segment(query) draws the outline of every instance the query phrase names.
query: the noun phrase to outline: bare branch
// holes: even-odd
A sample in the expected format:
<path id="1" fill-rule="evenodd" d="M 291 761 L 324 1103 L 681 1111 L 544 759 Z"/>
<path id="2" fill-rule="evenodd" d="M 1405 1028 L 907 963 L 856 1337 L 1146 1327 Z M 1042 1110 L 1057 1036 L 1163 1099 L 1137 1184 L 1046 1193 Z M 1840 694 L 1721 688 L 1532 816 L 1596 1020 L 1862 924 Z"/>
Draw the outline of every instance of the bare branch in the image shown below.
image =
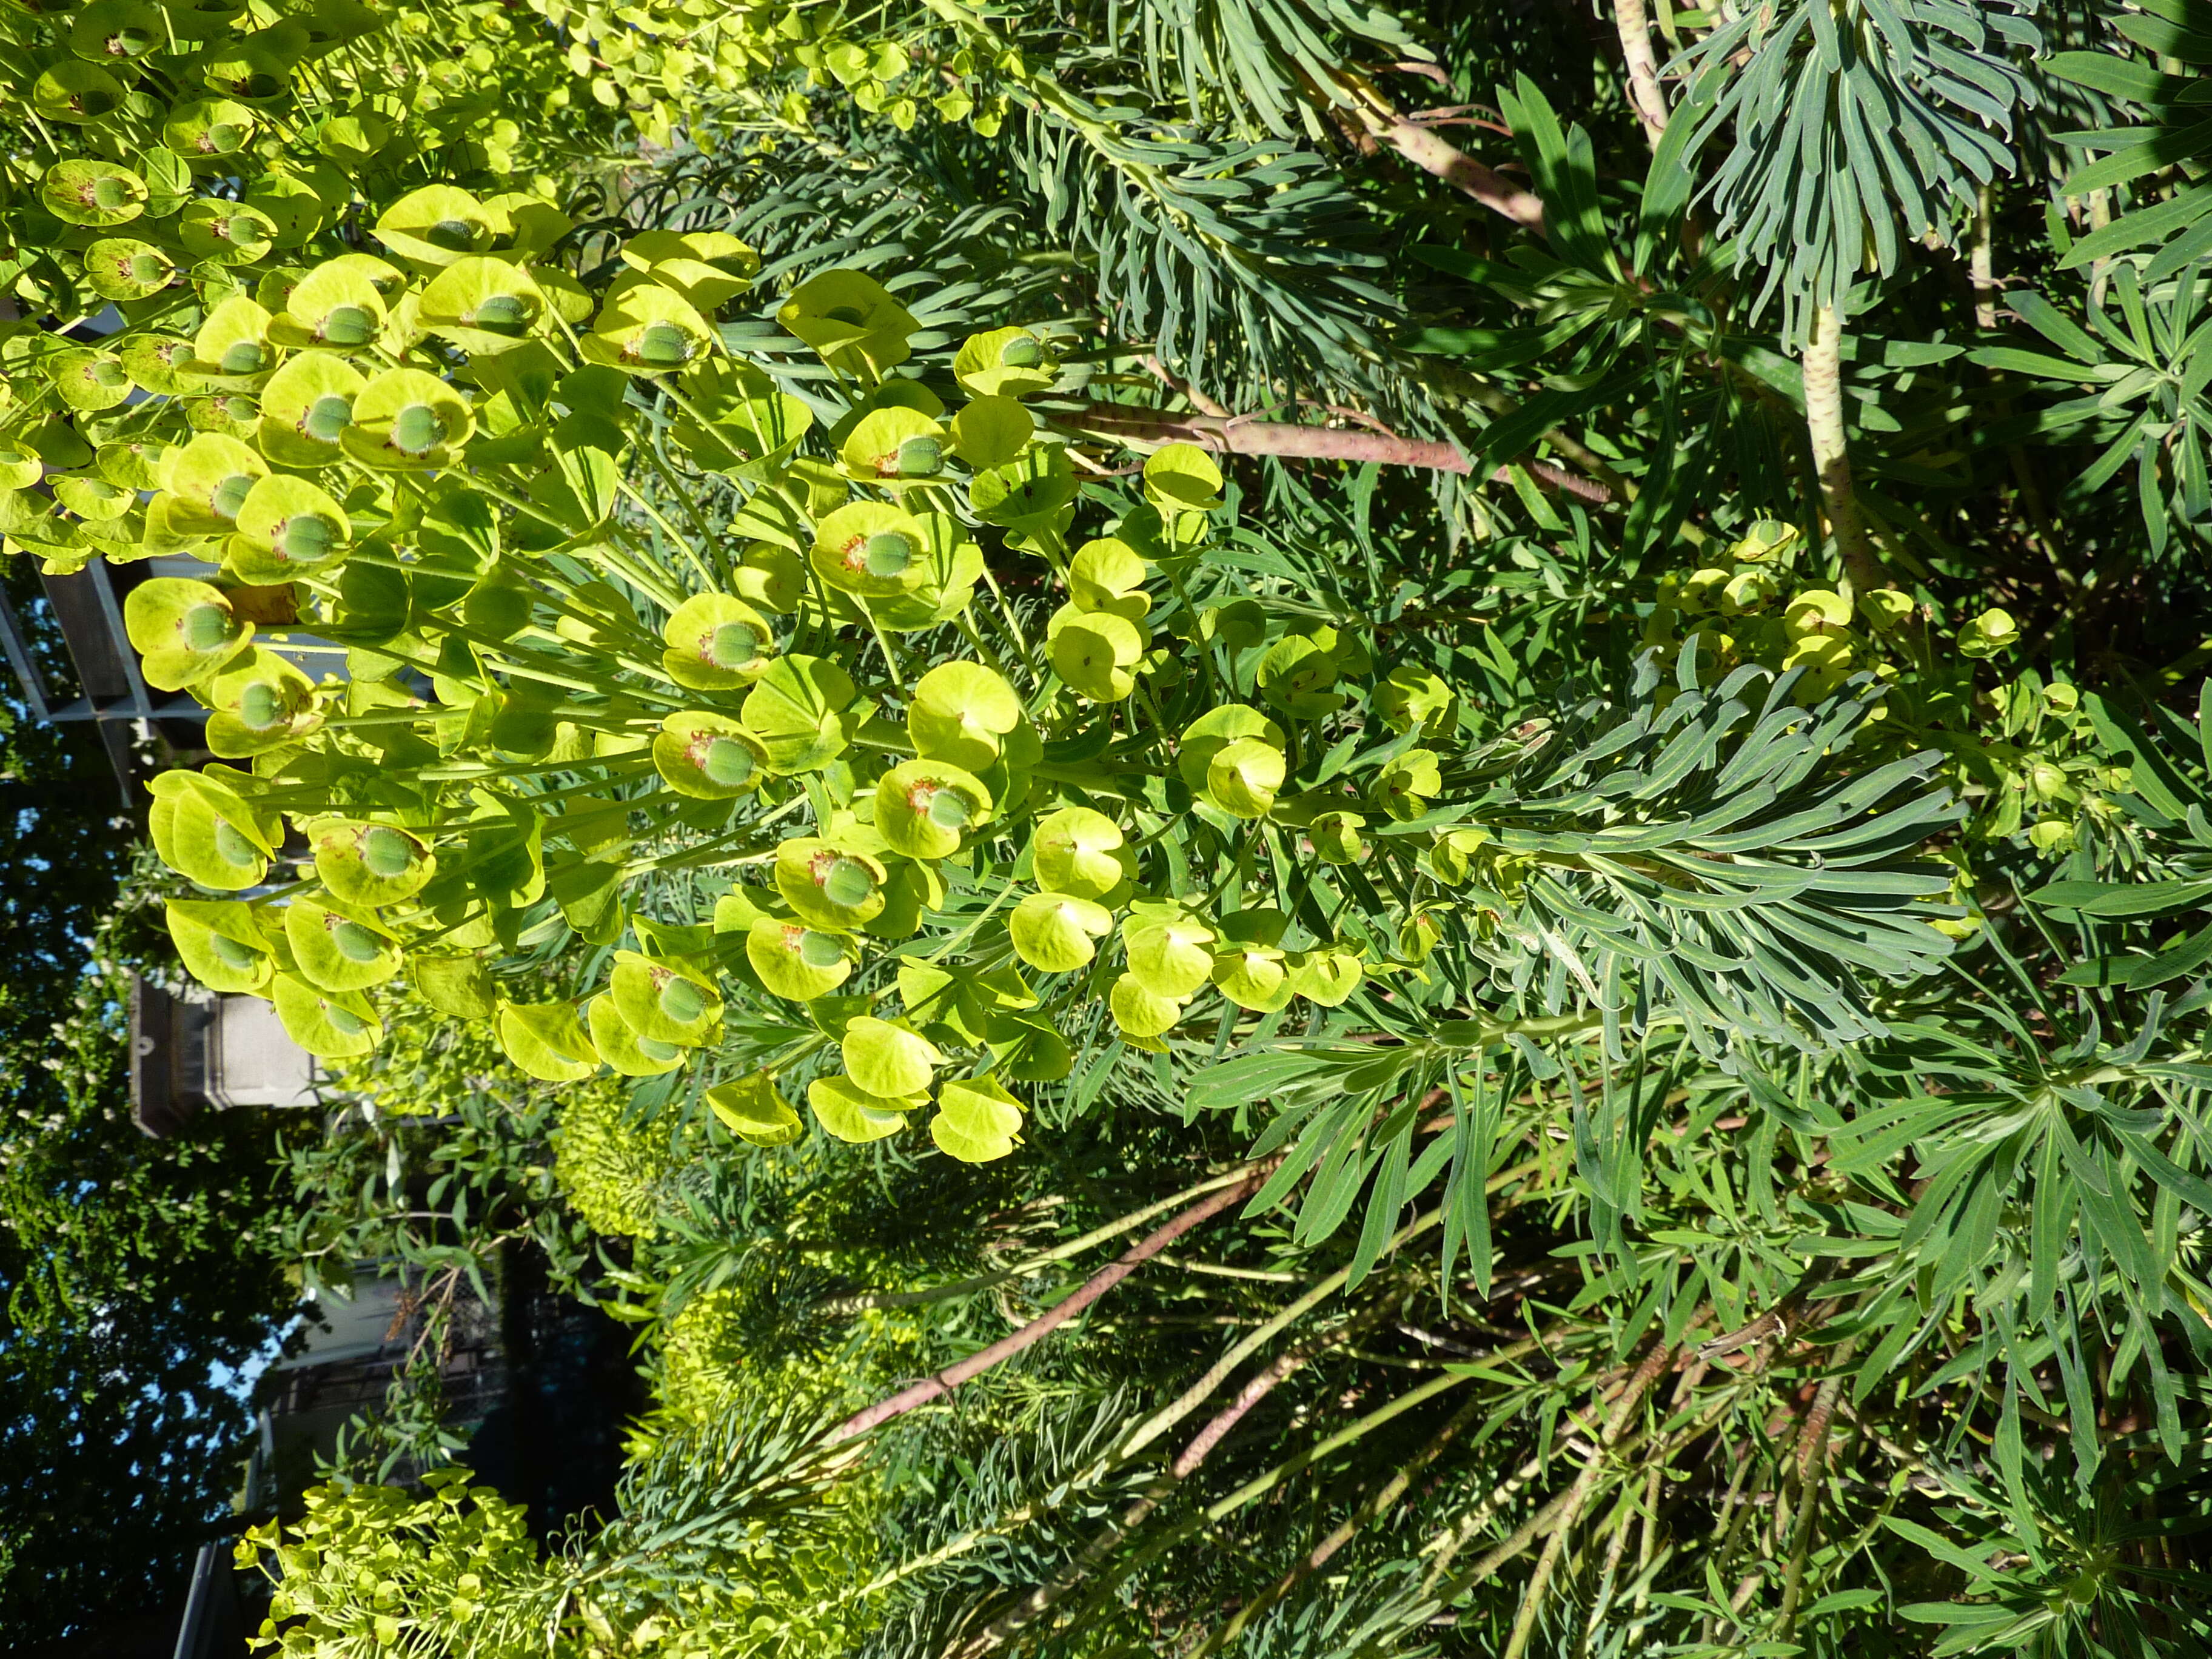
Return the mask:
<path id="1" fill-rule="evenodd" d="M 1249 1196 L 1262 1182 L 1279 1158 L 1262 1163 L 1242 1181 L 1200 1200 L 1133 1247 L 1036 1320 L 974 1355 L 853 1415 L 831 1433 L 825 1443 L 834 1445 L 868 1431 L 916 1407 L 946 1396 L 966 1382 L 1035 1344 L 1096 1303 L 1143 1263 L 1216 1214 Z"/>
<path id="2" fill-rule="evenodd" d="M 1454 443 L 1405 437 L 1386 430 L 1357 430 L 1147 410 L 1094 402 L 1071 414 L 1050 416 L 1055 422 L 1085 434 L 1138 445 L 1192 444 L 1217 453 L 1375 463 L 1467 475 L 1472 469 L 1467 457 Z M 1610 489 L 1540 462 L 1525 461 L 1519 464 L 1537 480 L 1594 504 L 1608 504 L 1613 497 Z M 1495 483 L 1510 480 L 1510 469 L 1500 466 L 1489 476 Z"/>

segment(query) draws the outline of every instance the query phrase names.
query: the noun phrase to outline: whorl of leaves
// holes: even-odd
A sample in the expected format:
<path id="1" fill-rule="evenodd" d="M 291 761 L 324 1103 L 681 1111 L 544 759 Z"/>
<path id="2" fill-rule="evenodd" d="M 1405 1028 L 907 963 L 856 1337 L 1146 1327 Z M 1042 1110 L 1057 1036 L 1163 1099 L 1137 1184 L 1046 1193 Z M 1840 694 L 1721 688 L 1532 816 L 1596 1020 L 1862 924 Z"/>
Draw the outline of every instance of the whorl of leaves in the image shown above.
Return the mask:
<path id="1" fill-rule="evenodd" d="M 1669 129 L 1668 160 L 1678 163 L 1732 128 L 1734 142 L 1704 190 L 1712 201 L 1719 234 L 1739 238 L 1738 260 L 1762 276 L 1758 299 L 1784 296 L 1784 337 L 1801 337 L 1805 307 L 1840 307 L 1847 289 L 1869 262 L 1885 276 L 1898 270 L 1904 246 L 1929 230 L 1946 234 L 1956 216 L 1972 213 L 1979 191 L 2014 167 L 2009 142 L 2015 110 L 2033 105 L 2031 84 L 2012 58 L 2039 48 L 2028 4 L 1978 0 L 1808 0 L 1781 7 L 1753 6 L 1699 40 L 1683 63 L 1697 73 L 1691 96 Z"/>

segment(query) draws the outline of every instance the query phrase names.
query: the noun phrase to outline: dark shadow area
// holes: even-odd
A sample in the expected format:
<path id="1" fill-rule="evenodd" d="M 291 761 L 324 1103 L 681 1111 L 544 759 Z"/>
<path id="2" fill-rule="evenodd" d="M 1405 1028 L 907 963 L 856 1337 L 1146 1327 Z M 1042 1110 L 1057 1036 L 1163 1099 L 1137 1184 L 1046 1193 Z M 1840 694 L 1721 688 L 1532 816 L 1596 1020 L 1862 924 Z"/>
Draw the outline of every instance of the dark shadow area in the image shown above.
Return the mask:
<path id="1" fill-rule="evenodd" d="M 550 1288 L 544 1256 L 535 1250 L 512 1248 L 506 1259 L 507 1291 L 502 1316 L 502 1337 L 509 1372 L 506 1398 L 480 1424 L 464 1457 L 477 1476 L 511 1501 L 527 1505 L 532 1534 L 542 1540 L 554 1536 L 570 1519 L 594 1512 L 602 1518 L 613 1515 L 627 1423 L 650 1404 L 631 1349 L 632 1330 L 597 1309 Z"/>

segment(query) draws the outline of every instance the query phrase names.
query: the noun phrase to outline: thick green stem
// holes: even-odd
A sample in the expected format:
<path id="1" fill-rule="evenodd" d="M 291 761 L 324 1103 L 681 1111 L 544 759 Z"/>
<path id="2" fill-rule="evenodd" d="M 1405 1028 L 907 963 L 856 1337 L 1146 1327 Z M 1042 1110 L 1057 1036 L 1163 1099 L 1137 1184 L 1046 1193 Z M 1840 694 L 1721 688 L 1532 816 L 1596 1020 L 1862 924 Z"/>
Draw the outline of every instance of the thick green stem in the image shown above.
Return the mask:
<path id="1" fill-rule="evenodd" d="M 1841 360 L 1842 325 L 1833 307 L 1817 307 L 1803 351 L 1802 362 L 1808 432 L 1823 507 L 1843 564 L 1842 588 L 1846 598 L 1888 585 L 1856 499 L 1848 456 L 1844 411 Z"/>
<path id="2" fill-rule="evenodd" d="M 1627 76 L 1629 100 L 1651 147 L 1656 149 L 1664 135 L 1668 120 L 1667 103 L 1658 79 L 1658 67 L 1644 0 L 1614 0 L 1613 10 Z"/>

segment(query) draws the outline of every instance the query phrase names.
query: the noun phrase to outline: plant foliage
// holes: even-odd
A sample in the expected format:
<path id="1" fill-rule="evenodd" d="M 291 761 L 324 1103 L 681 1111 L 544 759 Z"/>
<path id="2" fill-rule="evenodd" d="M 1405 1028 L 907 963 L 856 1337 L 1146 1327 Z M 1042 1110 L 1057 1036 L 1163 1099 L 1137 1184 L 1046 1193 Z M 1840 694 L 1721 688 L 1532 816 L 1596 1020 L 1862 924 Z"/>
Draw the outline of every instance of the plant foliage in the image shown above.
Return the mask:
<path id="1" fill-rule="evenodd" d="M 1551 17 L 1313 3 L 827 7 L 96 4 L 10 9 L 9 258 L 0 532 L 46 574 L 148 563 L 124 608 L 147 681 L 204 708 L 209 759 L 158 777 L 147 806 L 177 951 L 210 988 L 261 998 L 355 1097 L 293 1157 L 302 1255 L 390 1254 L 452 1285 L 516 1244 L 638 1324 L 660 1404 L 636 1429 L 621 1514 L 543 1541 L 491 1491 L 337 1482 L 245 1548 L 282 1579 L 268 1642 L 310 1653 L 1129 1653 L 2192 1654 L 2203 1650 L 2212 812 L 2201 563 L 2207 519 L 2196 15 L 2186 6 L 2045 15 L 1963 0 L 1685 12 L 1616 0 L 1593 43 Z M 428 1465 L 461 1452 L 428 1402 L 399 1398 L 361 1448 Z"/>

